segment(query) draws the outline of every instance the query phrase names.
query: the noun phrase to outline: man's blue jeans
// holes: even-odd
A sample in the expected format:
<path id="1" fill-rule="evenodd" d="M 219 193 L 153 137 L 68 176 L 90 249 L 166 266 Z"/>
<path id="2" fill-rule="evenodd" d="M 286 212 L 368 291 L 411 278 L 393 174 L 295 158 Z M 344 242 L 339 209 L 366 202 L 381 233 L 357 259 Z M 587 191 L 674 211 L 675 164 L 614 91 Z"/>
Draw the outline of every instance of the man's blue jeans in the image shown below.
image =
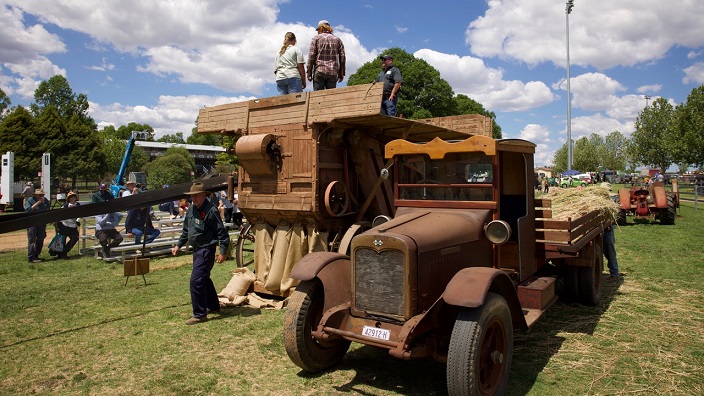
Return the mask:
<path id="1" fill-rule="evenodd" d="M 332 89 L 336 88 L 338 77 L 337 75 L 333 75 L 316 72 L 313 79 L 313 87 L 315 91 L 328 89 Z"/>
<path id="2" fill-rule="evenodd" d="M 146 243 L 150 243 L 156 239 L 160 234 L 160 230 L 153 228 L 147 228 L 146 230 L 147 234 Z M 142 229 L 138 228 L 134 228 L 130 231 L 134 236 L 135 240 L 135 244 L 141 244 L 141 240 L 144 233 L 143 233 Z"/>
<path id="3" fill-rule="evenodd" d="M 196 249 L 193 254 L 193 267 L 190 282 L 190 289 L 193 312 L 193 317 L 198 318 L 206 316 L 208 309 L 213 310 L 219 309 L 219 300 L 213 283 L 210 277 L 211 271 L 214 265 L 217 246 L 214 245 Z"/>
<path id="4" fill-rule="evenodd" d="M 302 82 L 301 78 L 285 78 L 287 79 L 278 80 L 276 81 L 278 94 L 283 95 L 291 93 L 295 93 L 302 92 Z"/>
<path id="5" fill-rule="evenodd" d="M 392 116 L 396 116 L 396 107 L 398 99 L 398 96 L 395 96 L 394 100 L 392 101 L 387 98 L 382 100 L 381 114 L 386 115 Z"/>
<path id="6" fill-rule="evenodd" d="M 615 246 L 615 238 L 613 228 L 613 226 L 607 229 L 604 233 L 604 251 L 603 253 L 608 262 L 608 266 L 611 277 L 615 277 L 619 276 L 618 262 L 617 261 Z"/>

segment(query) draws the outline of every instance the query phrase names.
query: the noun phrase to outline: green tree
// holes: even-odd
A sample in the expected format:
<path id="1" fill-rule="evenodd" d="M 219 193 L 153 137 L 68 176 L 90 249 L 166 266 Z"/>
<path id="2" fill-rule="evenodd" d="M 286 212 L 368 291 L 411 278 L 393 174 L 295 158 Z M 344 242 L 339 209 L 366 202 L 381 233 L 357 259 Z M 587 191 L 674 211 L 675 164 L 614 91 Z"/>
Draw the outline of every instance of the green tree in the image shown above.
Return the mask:
<path id="1" fill-rule="evenodd" d="M 675 126 L 673 122 L 674 110 L 672 106 L 664 98 L 660 97 L 653 101 L 652 105 L 644 109 L 638 116 L 635 123 L 636 131 L 632 134 L 628 150 L 629 154 L 635 161 L 645 165 L 658 167 L 663 174 L 669 166 L 674 160 L 671 149 L 667 143 L 673 141 L 672 137 L 675 132 Z"/>
<path id="2" fill-rule="evenodd" d="M 597 147 L 592 140 L 586 137 L 582 137 L 575 142 L 573 149 L 573 169 L 585 172 L 594 171 L 598 169 L 599 165 L 599 161 L 597 153 Z M 599 135 L 594 134 L 600 139 Z"/>
<path id="3" fill-rule="evenodd" d="M 704 84 L 691 91 L 687 98 L 686 102 L 677 107 L 676 114 L 677 123 L 676 130 L 677 139 L 671 143 L 674 160 L 678 163 L 685 163 L 699 167 L 704 166 Z"/>
<path id="4" fill-rule="evenodd" d="M 454 99 L 454 92 L 448 83 L 440 77 L 440 73 L 424 60 L 415 58 L 414 56 L 399 48 L 392 48 L 384 52 L 392 55 L 394 59 L 393 65 L 401 70 L 403 81 L 398 102 L 398 113 L 409 119 L 427 118 L 427 112 L 422 112 L 420 117 L 415 114 L 421 109 L 426 109 L 433 117 L 453 115 L 457 115 Z M 348 85 L 356 85 L 374 82 L 381 69 L 380 60 L 375 58 L 361 66 L 348 80 Z"/>
<path id="5" fill-rule="evenodd" d="M 186 141 L 187 144 L 201 145 L 214 146 L 223 146 L 223 139 L 221 135 L 213 134 L 200 134 L 196 132 L 197 128 L 194 128 L 194 130 L 188 137 Z"/>
<path id="6" fill-rule="evenodd" d="M 150 125 L 146 124 L 140 124 L 133 122 L 131 122 L 126 125 L 120 126 L 115 132 L 116 137 L 123 140 L 127 140 L 131 137 L 133 132 L 144 132 L 149 136 L 143 140 L 149 141 L 154 141 L 153 137 L 154 133 L 153 129 Z"/>
<path id="7" fill-rule="evenodd" d="M 599 158 L 604 169 L 624 171 L 626 167 L 627 161 L 627 154 L 625 148 L 628 144 L 628 140 L 620 131 L 613 131 L 606 136 Z"/>
<path id="8" fill-rule="evenodd" d="M 11 150 L 15 155 L 15 177 L 19 180 L 36 177 L 41 168 L 42 151 L 40 147 L 41 140 L 34 129 L 33 118 L 30 112 L 22 106 L 18 106 L 3 118 L 0 122 L 0 152 L 4 153 Z"/>
<path id="9" fill-rule="evenodd" d="M 172 152 L 156 159 L 145 166 L 144 169 L 147 174 L 150 185 L 155 186 L 160 186 L 166 184 L 176 184 L 189 182 L 193 180 L 191 173 L 195 171 L 195 166 L 192 157 L 188 158 L 184 157 L 181 153 L 176 152 Z"/>
<path id="10" fill-rule="evenodd" d="M 88 114 L 89 105 L 87 96 L 83 94 L 77 95 L 74 93 L 65 77 L 58 75 L 40 83 L 34 94 L 35 103 L 30 106 L 35 116 L 40 114 L 46 108 L 51 106 L 55 108 L 63 120 L 67 122 L 74 116 L 78 116 L 81 122 L 85 123 L 94 131 L 97 127 L 94 121 Z"/>
<path id="11" fill-rule="evenodd" d="M 556 150 L 553 160 L 553 166 L 556 173 L 561 173 L 567 171 L 568 154 L 568 150 L 566 142 L 560 148 Z"/>
<path id="12" fill-rule="evenodd" d="M 11 105 L 11 101 L 10 99 L 2 89 L 0 89 L 0 119 L 1 121 L 4 116 L 5 112 L 9 109 Z"/>
<path id="13" fill-rule="evenodd" d="M 188 165 L 188 172 L 196 170 L 195 161 L 193 157 L 185 147 L 169 147 L 164 153 L 163 157 L 169 157 L 174 155 L 183 157 L 187 161 Z"/>
<path id="14" fill-rule="evenodd" d="M 156 140 L 158 142 L 169 143 L 184 144 L 186 143 L 183 137 L 183 133 L 178 131 L 175 135 L 167 134 Z"/>

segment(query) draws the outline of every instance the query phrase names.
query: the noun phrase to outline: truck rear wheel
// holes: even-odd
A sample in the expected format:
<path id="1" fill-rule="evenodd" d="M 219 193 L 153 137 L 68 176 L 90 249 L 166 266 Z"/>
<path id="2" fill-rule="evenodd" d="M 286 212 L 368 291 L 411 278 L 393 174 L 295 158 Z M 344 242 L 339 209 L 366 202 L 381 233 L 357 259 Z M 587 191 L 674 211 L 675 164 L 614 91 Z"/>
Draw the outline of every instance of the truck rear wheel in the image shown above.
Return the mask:
<path id="1" fill-rule="evenodd" d="M 304 370 L 311 372 L 318 372 L 326 369 L 339 362 L 347 351 L 351 342 L 344 339 L 336 339 L 323 342 L 318 340 L 312 336 L 312 332 L 317 326 L 322 317 L 324 304 L 324 291 L 322 282 L 317 278 L 300 283 L 291 295 L 285 315 L 283 331 L 285 348 L 289 357 L 293 362 Z"/>
<path id="2" fill-rule="evenodd" d="M 448 353 L 446 377 L 449 395 L 488 395 L 503 394 L 507 385 L 512 358 L 513 346 L 513 330 L 510 312 L 507 302 L 502 296 L 489 292 L 484 303 L 481 307 L 471 309 L 465 308 L 460 311 L 455 322 L 450 341 Z"/>
<path id="3" fill-rule="evenodd" d="M 589 267 L 578 267 L 578 280 L 579 302 L 585 305 L 594 306 L 598 304 L 601 296 L 601 283 L 603 268 L 603 252 L 601 242 L 595 240 L 595 243 L 591 259 L 593 266 Z"/>

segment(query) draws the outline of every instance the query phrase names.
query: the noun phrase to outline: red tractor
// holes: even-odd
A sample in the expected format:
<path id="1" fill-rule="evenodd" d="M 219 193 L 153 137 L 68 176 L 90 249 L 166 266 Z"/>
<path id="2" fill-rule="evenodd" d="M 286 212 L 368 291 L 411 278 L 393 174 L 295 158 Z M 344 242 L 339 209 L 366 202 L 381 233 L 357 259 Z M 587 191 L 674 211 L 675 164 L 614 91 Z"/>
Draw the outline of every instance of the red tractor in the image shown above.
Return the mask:
<path id="1" fill-rule="evenodd" d="M 677 200 L 675 194 L 666 192 L 662 182 L 656 182 L 647 187 L 632 187 L 631 189 L 623 188 L 619 190 L 619 199 L 620 209 L 617 221 L 618 225 L 625 225 L 627 220 L 626 217 L 629 212 L 636 217 L 645 218 L 651 218 L 658 221 L 664 225 L 670 225 L 675 224 Z"/>

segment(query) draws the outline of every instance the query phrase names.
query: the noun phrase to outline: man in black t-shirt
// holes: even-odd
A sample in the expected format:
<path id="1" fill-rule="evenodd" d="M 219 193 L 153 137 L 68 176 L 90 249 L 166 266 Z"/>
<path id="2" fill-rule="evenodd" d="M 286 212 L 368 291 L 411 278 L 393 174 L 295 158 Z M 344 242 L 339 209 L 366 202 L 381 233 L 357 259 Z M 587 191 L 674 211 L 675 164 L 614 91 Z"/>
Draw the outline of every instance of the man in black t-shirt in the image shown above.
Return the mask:
<path id="1" fill-rule="evenodd" d="M 376 82 L 384 82 L 382 101 L 381 114 L 392 116 L 396 116 L 396 108 L 400 87 L 403 81 L 401 73 L 399 69 L 393 66 L 393 57 L 387 54 L 380 56 L 382 63 L 382 70 L 376 78 Z"/>

